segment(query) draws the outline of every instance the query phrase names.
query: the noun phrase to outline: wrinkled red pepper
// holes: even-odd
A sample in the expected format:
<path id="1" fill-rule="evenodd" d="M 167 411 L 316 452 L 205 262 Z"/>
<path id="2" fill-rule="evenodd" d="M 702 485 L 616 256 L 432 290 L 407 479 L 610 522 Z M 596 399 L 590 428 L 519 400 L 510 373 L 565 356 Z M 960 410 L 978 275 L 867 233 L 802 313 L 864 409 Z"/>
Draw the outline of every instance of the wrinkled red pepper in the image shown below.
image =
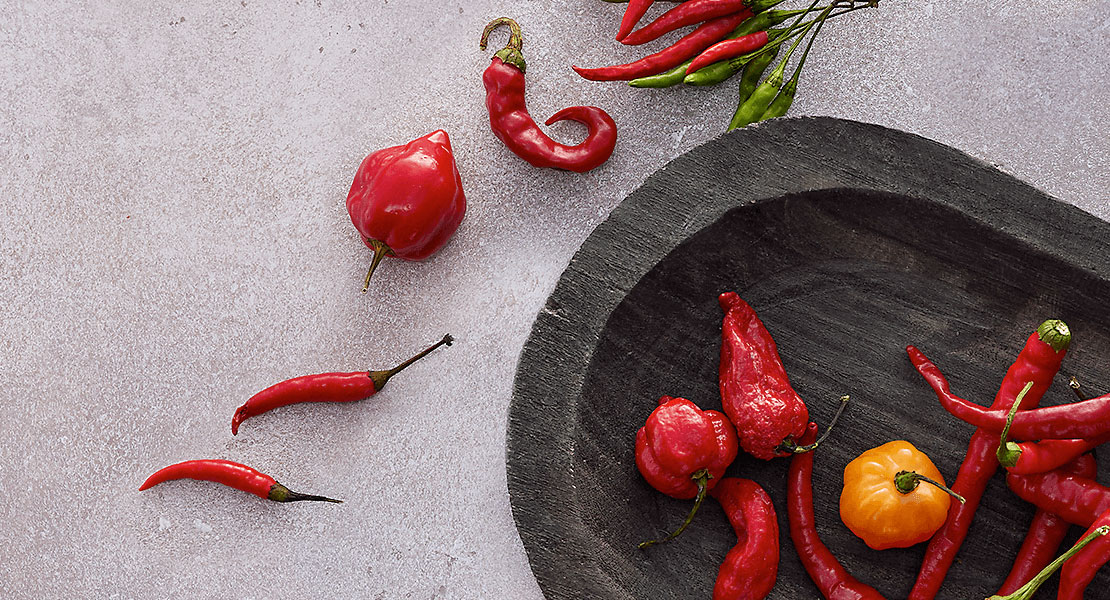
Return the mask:
<path id="1" fill-rule="evenodd" d="M 720 503 L 738 538 L 737 544 L 729 551 L 719 569 L 713 592 L 713 600 L 761 600 L 768 595 L 776 583 L 779 560 L 779 530 L 774 506 L 768 494 L 753 480 L 729 477 L 720 481 L 710 494 Z"/>
<path id="2" fill-rule="evenodd" d="M 647 482 L 658 491 L 677 499 L 696 499 L 693 508 L 680 528 L 663 539 L 640 544 L 642 548 L 677 537 L 690 523 L 706 495 L 718 482 L 737 455 L 738 449 L 735 431 L 724 414 L 711 410 L 702 410 L 688 399 L 663 396 L 643 427 L 637 431 L 635 446 L 635 459 L 637 467 Z"/>
<path id="3" fill-rule="evenodd" d="M 454 160 L 448 134 L 441 129 L 405 144 L 378 150 L 365 158 L 357 170 L 345 204 L 351 219 L 366 245 L 375 252 L 363 289 L 365 293 L 375 269 L 386 255 L 412 261 L 425 259 L 444 246 L 457 229 L 465 215 L 466 203 L 461 178 Z"/>

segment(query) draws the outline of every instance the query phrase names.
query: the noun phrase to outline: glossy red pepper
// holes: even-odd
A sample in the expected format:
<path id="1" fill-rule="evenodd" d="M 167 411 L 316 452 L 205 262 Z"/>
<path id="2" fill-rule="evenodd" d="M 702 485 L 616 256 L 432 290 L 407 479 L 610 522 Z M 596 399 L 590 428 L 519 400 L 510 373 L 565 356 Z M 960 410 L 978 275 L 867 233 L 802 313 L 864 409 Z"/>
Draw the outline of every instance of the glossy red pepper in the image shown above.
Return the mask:
<path id="1" fill-rule="evenodd" d="M 646 13 L 655 0 L 629 0 L 617 33 L 615 39 L 619 41 L 623 40 L 634 28 L 639 21 Z"/>
<path id="2" fill-rule="evenodd" d="M 342 501 L 320 496 L 303 494 L 291 491 L 272 477 L 245 465 L 226 460 L 212 459 L 186 461 L 165 467 L 151 475 L 140 487 L 141 491 L 170 480 L 191 479 L 216 482 L 270 500 L 280 502 L 307 501 L 323 501 L 337 503 Z"/>
<path id="3" fill-rule="evenodd" d="M 773 339 L 751 306 L 732 291 L 719 295 L 719 304 L 725 312 L 722 325 L 722 340 L 719 369 L 719 384 L 724 410 L 736 428 L 741 447 L 751 455 L 764 460 L 789 454 L 795 439 L 805 433 L 808 420 L 808 411 L 805 403 L 791 386 Z"/>
<path id="4" fill-rule="evenodd" d="M 1097 535 L 1091 542 L 1063 564 L 1058 591 L 1057 600 L 1083 600 L 1084 592 L 1100 568 L 1110 560 L 1110 539 L 1107 535 L 1110 530 L 1110 511 L 1105 511 L 1098 516 L 1084 535 L 1084 539 Z M 1105 596 L 1106 591 L 1104 587 L 1101 595 Z"/>
<path id="5" fill-rule="evenodd" d="M 637 45 L 653 41 L 670 32 L 689 25 L 736 13 L 744 13 L 748 19 L 754 14 L 747 8 L 748 0 L 689 0 L 670 9 L 648 24 L 620 39 L 622 44 L 631 45 Z"/>
<path id="6" fill-rule="evenodd" d="M 760 31 L 737 38 L 724 40 L 713 45 L 697 56 L 686 69 L 687 74 L 693 73 L 707 66 L 717 62 L 737 57 L 759 49 L 766 45 L 768 38 L 768 31 Z"/>
<path id="7" fill-rule="evenodd" d="M 948 571 L 966 536 L 976 510 L 988 483 L 998 467 L 996 452 L 998 444 L 998 433 L 977 429 L 968 444 L 968 449 L 951 489 L 966 499 L 965 503 L 952 503 L 946 522 L 930 540 L 922 564 L 907 600 L 932 600 L 936 597 Z M 1043 323 L 1028 338 L 1023 348 L 1004 376 L 992 407 L 1009 409 L 1017 396 L 1029 381 L 1035 382 L 1018 407 L 1022 409 L 1034 408 L 1039 402 L 1058 370 L 1070 344 L 1070 331 L 1062 321 L 1050 320 Z"/>
<path id="8" fill-rule="evenodd" d="M 776 582 L 779 562 L 779 530 L 774 506 L 768 494 L 753 480 L 729 477 L 721 480 L 710 493 L 721 505 L 738 538 L 737 544 L 729 551 L 719 569 L 713 592 L 713 600 L 760 600 L 769 594 Z"/>
<path id="9" fill-rule="evenodd" d="M 496 53 L 483 75 L 487 108 L 493 133 L 515 154 L 536 167 L 556 168 L 577 172 L 585 172 L 600 166 L 612 155 L 617 139 L 616 123 L 603 109 L 591 106 L 573 106 L 558 111 L 546 121 L 546 125 L 565 120 L 580 122 L 588 128 L 586 138 L 579 144 L 571 146 L 556 142 L 540 129 L 526 109 L 524 76 L 526 64 L 522 54 L 522 35 L 519 25 L 511 19 L 503 17 L 489 23 L 482 34 L 480 47 L 485 50 L 490 32 L 502 25 L 509 25 L 511 33 L 508 45 Z"/>
<path id="10" fill-rule="evenodd" d="M 660 73 L 676 66 L 693 57 L 709 46 L 725 37 L 746 18 L 746 14 L 742 13 L 715 18 L 706 22 L 665 49 L 631 63 L 599 68 L 590 68 L 572 67 L 582 78 L 598 81 L 626 81 Z"/>
<path id="11" fill-rule="evenodd" d="M 787 477 L 787 506 L 791 539 L 805 570 L 826 600 L 886 600 L 877 590 L 853 577 L 823 543 L 818 535 L 814 514 L 812 481 L 813 453 L 800 453 L 791 459 Z M 798 441 L 802 444 L 810 444 L 816 442 L 817 424 L 810 423 Z"/>
<path id="12" fill-rule="evenodd" d="M 1053 513 L 1073 524 L 1085 527 L 1089 527 L 1099 515 L 1110 509 L 1110 488 L 1100 484 L 1093 479 L 1080 476 L 1063 468 L 1045 473 L 1029 475 L 1007 474 L 1007 486 L 1019 497 L 1040 509 Z"/>
<path id="13" fill-rule="evenodd" d="M 460 176 L 454 160 L 449 138 L 445 131 L 438 130 L 405 144 L 379 150 L 364 158 L 356 173 L 345 204 L 351 219 L 367 247 L 374 251 L 374 256 L 365 280 L 363 291 L 367 289 L 374 270 L 386 255 L 412 261 L 425 259 L 444 246 L 460 225 L 466 211 L 466 202 Z"/>
<path id="14" fill-rule="evenodd" d="M 277 383 L 255 394 L 236 410 L 231 423 L 232 434 L 236 436 L 239 427 L 244 420 L 283 406 L 307 402 L 350 402 L 362 400 L 372 396 L 382 389 L 391 377 L 442 345 L 449 345 L 454 341 L 450 335 L 446 335 L 440 341 L 391 369 L 383 371 L 365 371 L 346 373 L 326 373 L 301 376 Z"/>
<path id="15" fill-rule="evenodd" d="M 1071 564 L 1073 560 L 1078 560 L 1080 564 L 1085 564 L 1084 568 L 1091 563 L 1091 555 L 1080 556 L 1080 553 L 1110 532 L 1110 526 L 1103 525 L 1090 531 L 1073 546 L 1038 573 L 1024 585 L 1013 592 L 1004 596 L 1000 595 L 992 595 L 986 600 L 1031 600 L 1042 585 L 1064 565 Z M 1072 595 L 1065 591 L 1065 583 L 1062 576 L 1060 594 L 1057 599 L 1080 600 L 1082 596 L 1082 588 L 1078 589 L 1079 595 Z M 1107 552 L 1107 546 L 1103 547 L 1095 551 L 1103 553 Z M 1084 588 L 1087 583 L 1083 583 Z"/>
<path id="16" fill-rule="evenodd" d="M 689 525 L 706 495 L 721 479 L 725 470 L 736 457 L 738 450 L 735 431 L 725 416 L 715 410 L 702 410 L 688 399 L 663 396 L 643 427 L 637 431 L 635 446 L 635 462 L 641 474 L 653 488 L 671 497 L 679 499 L 696 499 L 693 508 L 680 528 L 663 539 L 640 544 L 640 549 L 675 538 Z"/>

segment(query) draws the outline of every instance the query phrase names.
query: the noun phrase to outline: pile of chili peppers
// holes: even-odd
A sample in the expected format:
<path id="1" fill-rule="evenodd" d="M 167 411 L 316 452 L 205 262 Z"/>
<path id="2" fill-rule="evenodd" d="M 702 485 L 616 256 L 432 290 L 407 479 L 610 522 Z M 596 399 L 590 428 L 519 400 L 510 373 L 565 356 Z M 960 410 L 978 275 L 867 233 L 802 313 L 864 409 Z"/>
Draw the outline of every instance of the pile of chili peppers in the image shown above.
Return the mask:
<path id="1" fill-rule="evenodd" d="M 830 0 L 829 4 L 821 6 L 817 0 L 801 11 L 774 9 L 784 0 L 688 0 L 673 7 L 638 29 L 634 29 L 653 4 L 653 0 L 628 0 L 616 37 L 617 41 L 627 45 L 646 44 L 685 27 L 693 27 L 685 35 L 661 49 L 630 63 L 594 68 L 572 67 L 583 78 L 598 81 L 627 81 L 636 88 L 665 88 L 679 85 L 706 86 L 719 84 L 739 74 L 737 106 L 727 128 L 731 130 L 760 121 L 785 115 L 793 103 L 800 75 L 815 39 L 828 19 L 877 5 L 877 0 Z M 808 41 L 789 79 L 785 79 L 787 66 L 798 47 L 808 36 Z M 605 0 L 613 3 L 626 0 Z"/>

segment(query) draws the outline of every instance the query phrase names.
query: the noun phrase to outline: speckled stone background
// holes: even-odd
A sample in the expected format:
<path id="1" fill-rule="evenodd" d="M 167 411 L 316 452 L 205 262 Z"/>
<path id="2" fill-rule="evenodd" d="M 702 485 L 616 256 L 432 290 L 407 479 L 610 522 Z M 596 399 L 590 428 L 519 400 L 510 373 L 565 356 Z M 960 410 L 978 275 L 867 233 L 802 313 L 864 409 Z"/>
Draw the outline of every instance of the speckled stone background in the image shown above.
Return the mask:
<path id="1" fill-rule="evenodd" d="M 10 598 L 158 598 L 185 592 L 196 598 L 540 598 L 509 511 L 504 466 L 505 421 L 516 359 L 536 313 L 578 245 L 623 197 L 671 158 L 721 133 L 733 109 L 734 87 L 649 91 L 581 80 L 568 68 L 631 60 L 645 52 L 611 40 L 623 7 L 594 0 L 362 1 L 39 2 L 16 0 L 0 4 L 0 442 L 0 589 Z M 883 1 L 880 9 L 853 14 L 827 27 L 814 49 L 792 114 L 838 116 L 911 131 L 963 150 L 1103 219 L 1110 219 L 1110 76 L 1110 1 Z M 449 130 L 471 205 L 454 242 L 426 264 L 385 263 L 368 295 L 357 293 L 369 258 L 342 209 L 352 174 L 365 153 L 440 128 Z M 573 103 L 607 108 L 622 131 L 617 151 L 605 166 L 585 175 L 532 169 L 504 149 L 489 131 L 479 76 L 491 53 L 477 50 L 477 37 L 489 18 L 515 16 L 525 28 L 530 108 L 541 119 Z M 295 406 L 248 422 L 233 439 L 229 416 L 248 395 L 281 379 L 305 373 L 387 367 L 449 331 L 460 341 L 395 379 L 384 394 L 357 406 Z M 259 467 L 295 489 L 344 498 L 345 505 L 277 505 L 211 484 L 180 482 L 137 493 L 144 476 L 170 462 L 201 457 L 227 458 Z M 577 125 L 563 123 L 550 130 L 567 141 L 582 133 Z"/>

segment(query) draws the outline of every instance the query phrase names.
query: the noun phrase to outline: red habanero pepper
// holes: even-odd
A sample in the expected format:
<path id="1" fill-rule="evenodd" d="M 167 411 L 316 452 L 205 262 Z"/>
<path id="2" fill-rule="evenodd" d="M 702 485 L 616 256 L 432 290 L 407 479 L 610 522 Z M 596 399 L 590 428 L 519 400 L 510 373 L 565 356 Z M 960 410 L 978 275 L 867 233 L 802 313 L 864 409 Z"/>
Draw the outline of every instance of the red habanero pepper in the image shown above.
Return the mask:
<path id="1" fill-rule="evenodd" d="M 640 549 L 675 538 L 689 525 L 709 490 L 719 482 L 729 464 L 735 459 L 738 449 L 735 431 L 724 414 L 711 410 L 702 410 L 688 399 L 663 396 L 643 427 L 637 431 L 635 443 L 635 461 L 639 471 L 653 488 L 671 497 L 679 499 L 695 499 L 695 504 L 682 525 L 676 531 L 661 539 L 639 544 Z"/>
<path id="2" fill-rule="evenodd" d="M 762 48 L 768 41 L 768 31 L 759 31 L 739 38 L 723 40 L 710 47 L 697 56 L 686 69 L 687 75 L 711 64 L 736 57 Z"/>
<path id="3" fill-rule="evenodd" d="M 1061 468 L 1047 473 L 1028 475 L 1007 474 L 1007 485 L 1017 496 L 1043 510 L 1053 513 L 1073 524 L 1085 527 L 1089 527 L 1099 515 L 1110 509 L 1110 488 L 1102 485 L 1092 479 L 1080 476 Z M 1081 459 L 1088 459 L 1086 455 Z"/>
<path id="4" fill-rule="evenodd" d="M 627 45 L 638 45 L 653 41 L 666 34 L 686 26 L 735 13 L 744 14 L 746 19 L 753 16 L 753 11 L 748 9 L 748 0 L 688 0 L 668 10 L 650 23 L 622 38 L 620 42 Z"/>
<path id="5" fill-rule="evenodd" d="M 1092 535 L 1099 534 L 1091 542 L 1063 564 L 1058 591 L 1057 600 L 1083 600 L 1084 592 L 1100 568 L 1110 560 L 1110 540 L 1106 537 L 1110 529 L 1110 511 L 1105 511 L 1098 516 L 1084 535 L 1084 540 Z"/>
<path id="6" fill-rule="evenodd" d="M 654 0 L 628 0 L 628 4 L 622 19 L 617 33 L 615 39 L 619 41 L 623 40 L 633 29 L 642 17 L 643 17 L 654 2 Z"/>
<path id="7" fill-rule="evenodd" d="M 350 402 L 362 400 L 372 396 L 382 389 L 391 377 L 442 345 L 449 345 L 454 341 L 450 335 L 446 335 L 441 340 L 393 368 L 385 371 L 365 371 L 346 373 L 326 373 L 301 376 L 277 383 L 255 394 L 236 410 L 231 423 L 232 434 L 236 436 L 239 427 L 244 420 L 283 406 L 307 402 Z"/>
<path id="8" fill-rule="evenodd" d="M 713 592 L 713 600 L 761 600 L 769 594 L 776 582 L 779 560 L 779 535 L 777 519 L 773 504 L 767 493 L 753 480 L 729 477 L 720 481 L 710 494 L 721 504 L 738 538 L 737 544 L 729 551 L 719 569 Z"/>
<path id="9" fill-rule="evenodd" d="M 978 428 L 968 443 L 968 450 L 950 489 L 965 498 L 965 502 L 951 504 L 946 522 L 930 540 L 915 583 L 907 600 L 932 600 L 936 597 L 948 571 L 966 536 L 983 493 L 997 468 L 997 434 Z M 1016 397 L 1028 381 L 1035 382 L 1018 407 L 1025 409 L 1035 408 L 1059 369 L 1070 342 L 1070 331 L 1061 320 L 1044 321 L 1028 338 L 1023 348 L 1005 375 L 994 401 L 993 408 L 1011 408 Z"/>
<path id="10" fill-rule="evenodd" d="M 225 460 L 212 459 L 186 461 L 165 467 L 150 476 L 140 487 L 141 491 L 170 480 L 190 479 L 216 482 L 275 502 L 320 501 L 339 503 L 343 501 L 320 496 L 303 494 L 291 491 L 272 477 L 245 465 Z"/>
<path id="11" fill-rule="evenodd" d="M 465 214 L 466 202 L 459 173 L 454 160 L 449 138 L 445 131 L 438 130 L 403 145 L 386 148 L 372 153 L 363 160 L 356 173 L 346 201 L 347 210 L 365 245 L 374 251 L 374 256 L 364 282 L 363 293 L 369 288 L 370 279 L 381 260 L 387 256 L 413 261 L 424 260 L 443 247 L 458 228 Z"/>
<path id="12" fill-rule="evenodd" d="M 1013 564 L 1011 571 L 997 593 L 1003 595 L 1015 592 L 1051 562 L 1070 527 L 1068 521 L 1048 511 L 1038 508 L 1031 522 L 1026 536 Z M 1092 456 L 1087 455 L 1078 457 L 1069 462 L 1061 471 L 1082 477 L 1093 478 L 1097 475 L 1097 464 Z"/>
<path id="13" fill-rule="evenodd" d="M 847 571 L 820 539 L 816 527 L 814 512 L 812 483 L 813 453 L 794 454 L 789 467 L 787 478 L 787 506 L 791 539 L 806 571 L 826 600 L 886 600 L 879 592 L 870 586 L 859 581 Z M 816 440 L 817 424 L 810 423 L 798 442 L 802 444 L 812 443 Z"/>
<path id="14" fill-rule="evenodd" d="M 615 122 L 603 109 L 590 106 L 572 106 L 558 111 L 546 121 L 546 125 L 565 120 L 577 121 L 587 126 L 587 136 L 580 144 L 570 146 L 555 142 L 540 129 L 529 114 L 526 107 L 524 76 L 526 65 L 522 52 L 522 33 L 518 24 L 505 16 L 490 22 L 483 32 L 480 43 L 481 50 L 486 48 L 489 34 L 500 25 L 509 25 L 511 33 L 508 45 L 495 54 L 482 76 L 486 92 L 486 104 L 493 133 L 514 153 L 534 166 L 555 168 L 578 172 L 586 172 L 599 166 L 610 157 L 616 144 L 617 130 Z"/>
<path id="15" fill-rule="evenodd" d="M 701 25 L 665 49 L 633 62 L 621 65 L 589 69 L 575 66 L 571 67 L 583 78 L 596 81 L 626 81 L 660 73 L 676 66 L 693 57 L 709 46 L 725 37 L 747 17 L 746 12 L 715 18 Z"/>

